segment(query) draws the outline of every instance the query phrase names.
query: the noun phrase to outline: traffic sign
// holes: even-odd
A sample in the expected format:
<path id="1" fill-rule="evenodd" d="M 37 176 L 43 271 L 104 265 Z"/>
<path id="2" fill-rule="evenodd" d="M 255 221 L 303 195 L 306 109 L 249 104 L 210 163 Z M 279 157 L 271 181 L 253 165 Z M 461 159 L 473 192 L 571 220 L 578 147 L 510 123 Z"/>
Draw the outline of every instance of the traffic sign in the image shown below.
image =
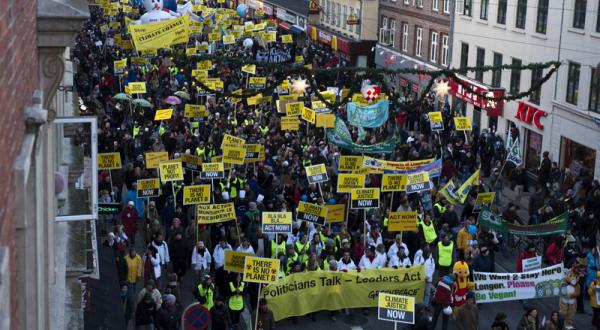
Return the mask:
<path id="1" fill-rule="evenodd" d="M 189 305 L 185 310 L 183 314 L 182 319 L 183 326 L 185 330 L 204 330 L 208 328 L 211 322 L 211 315 L 209 310 L 200 304 L 196 302 Z"/>

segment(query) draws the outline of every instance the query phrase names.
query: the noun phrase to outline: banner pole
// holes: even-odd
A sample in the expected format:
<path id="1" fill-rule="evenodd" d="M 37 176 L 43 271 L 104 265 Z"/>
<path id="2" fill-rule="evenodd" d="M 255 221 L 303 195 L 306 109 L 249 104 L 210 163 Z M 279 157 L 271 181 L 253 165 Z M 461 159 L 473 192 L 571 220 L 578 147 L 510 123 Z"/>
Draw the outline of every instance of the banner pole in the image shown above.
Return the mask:
<path id="1" fill-rule="evenodd" d="M 256 315 L 254 327 L 255 330 L 257 329 L 258 322 L 259 306 L 261 293 L 262 287 L 262 283 L 259 283 L 259 288 L 257 298 L 256 311 Z"/>
<path id="2" fill-rule="evenodd" d="M 391 211 L 394 211 L 393 205 L 394 201 L 394 192 L 396 191 L 392 191 L 391 195 L 390 208 Z"/>
<path id="3" fill-rule="evenodd" d="M 174 186 L 174 181 L 171 181 L 172 195 L 173 195 L 174 207 L 176 210 L 176 198 Z"/>
<path id="4" fill-rule="evenodd" d="M 364 240 L 365 250 L 367 247 L 367 219 L 366 212 L 367 214 L 367 209 L 363 209 L 363 218 L 364 222 L 363 225 L 364 231 L 363 229 Z"/>
<path id="5" fill-rule="evenodd" d="M 324 197 L 320 183 L 320 182 L 317 183 L 319 190 L 319 191 L 321 195 L 321 198 L 322 196 L 324 203 L 325 201 L 325 197 Z"/>
<path id="6" fill-rule="evenodd" d="M 110 185 L 110 190 L 111 188 L 110 194 L 112 197 L 113 190 L 113 186 L 112 171 L 113 170 L 109 169 L 109 173 Z M 114 198 L 113 196 L 113 200 L 114 202 Z"/>
<path id="7" fill-rule="evenodd" d="M 348 218 L 349 216 L 351 199 L 349 195 L 349 197 L 347 203 L 347 207 L 345 211 L 345 225 L 347 229 L 348 227 Z"/>

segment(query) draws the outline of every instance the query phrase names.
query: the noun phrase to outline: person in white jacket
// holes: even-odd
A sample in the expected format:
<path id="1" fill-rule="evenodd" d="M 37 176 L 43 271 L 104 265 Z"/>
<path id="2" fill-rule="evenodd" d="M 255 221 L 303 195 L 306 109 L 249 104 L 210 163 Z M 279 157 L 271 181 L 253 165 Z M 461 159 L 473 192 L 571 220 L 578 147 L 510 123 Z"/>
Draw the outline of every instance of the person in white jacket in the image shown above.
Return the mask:
<path id="1" fill-rule="evenodd" d="M 377 268 L 385 268 L 388 262 L 388 258 L 385 251 L 385 247 L 383 244 L 379 244 L 376 249 L 375 253 L 377 260 L 378 258 L 378 263 Z"/>
<path id="2" fill-rule="evenodd" d="M 390 259 L 395 255 L 396 255 L 399 250 L 399 247 L 402 246 L 404 247 L 406 255 L 410 255 L 410 252 L 406 244 L 402 242 L 402 236 L 401 234 L 397 234 L 395 238 L 395 242 L 389 247 L 387 255 L 388 259 Z"/>
<path id="3" fill-rule="evenodd" d="M 242 240 L 241 245 L 237 247 L 236 251 L 250 254 L 255 254 L 254 248 L 252 246 L 249 242 L 248 238 L 247 237 L 243 237 Z"/>
<path id="4" fill-rule="evenodd" d="M 349 252 L 344 252 L 343 256 L 339 261 L 337 265 L 338 267 L 338 271 L 345 271 L 356 270 L 356 266 L 354 262 L 351 258 Z"/>
<path id="5" fill-rule="evenodd" d="M 191 263 L 194 270 L 195 270 L 199 280 L 204 279 L 205 275 L 209 275 L 212 262 L 211 254 L 205 247 L 204 241 L 199 241 L 196 248 L 193 250 Z"/>
<path id="6" fill-rule="evenodd" d="M 160 255 L 161 259 L 161 265 L 166 267 L 170 261 L 170 256 L 169 252 L 168 245 L 164 240 L 164 237 L 162 233 L 156 233 L 154 239 L 148 244 L 152 246 L 157 250 Z"/>
<path id="7" fill-rule="evenodd" d="M 429 311 L 431 295 L 431 291 L 433 290 L 433 285 L 432 281 L 435 270 L 435 261 L 430 251 L 429 247 L 425 247 L 421 250 L 421 253 L 415 255 L 414 261 L 413 265 L 424 265 L 425 271 L 425 277 L 426 285 L 424 295 L 423 303 Z"/>
<path id="8" fill-rule="evenodd" d="M 405 248 L 402 246 L 400 246 L 399 250 L 396 254 L 391 257 L 388 266 L 391 267 L 396 268 L 400 268 L 411 267 L 411 263 L 410 259 L 405 252 Z"/>
<path id="9" fill-rule="evenodd" d="M 154 246 L 148 246 L 147 251 L 143 257 L 143 261 L 144 265 L 149 260 L 153 268 L 154 273 L 154 277 L 158 285 L 160 282 L 160 278 L 162 273 L 161 268 L 161 259 L 160 255 L 157 250 Z M 152 277 L 146 274 L 145 273 L 145 278 L 150 278 Z"/>
<path id="10" fill-rule="evenodd" d="M 212 254 L 215 271 L 215 284 L 220 292 L 228 292 L 227 289 L 228 277 L 224 269 L 225 259 L 225 251 L 232 251 L 231 245 L 229 244 L 224 236 L 222 236 L 219 242 L 215 247 Z"/>
<path id="11" fill-rule="evenodd" d="M 376 256 L 375 252 L 375 248 L 373 246 L 369 246 L 365 251 L 365 253 L 361 258 L 359 262 L 358 268 L 361 270 L 371 269 L 375 269 L 378 267 L 379 261 Z"/>

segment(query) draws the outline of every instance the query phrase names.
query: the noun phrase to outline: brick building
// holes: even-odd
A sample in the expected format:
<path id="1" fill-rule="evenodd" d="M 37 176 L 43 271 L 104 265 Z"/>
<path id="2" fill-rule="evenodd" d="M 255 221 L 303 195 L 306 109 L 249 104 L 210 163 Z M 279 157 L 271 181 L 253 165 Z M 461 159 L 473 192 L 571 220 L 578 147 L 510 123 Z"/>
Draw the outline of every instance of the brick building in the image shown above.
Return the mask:
<path id="1" fill-rule="evenodd" d="M 375 63 L 380 67 L 386 67 L 391 69 L 404 68 L 418 68 L 435 70 L 441 67 L 448 67 L 450 63 L 452 43 L 450 29 L 453 10 L 453 4 L 451 0 L 380 0 L 379 4 L 378 31 L 378 43 L 375 54 Z M 429 77 L 421 75 L 403 74 L 390 81 L 393 87 L 400 90 L 406 94 L 416 93 L 427 84 Z"/>

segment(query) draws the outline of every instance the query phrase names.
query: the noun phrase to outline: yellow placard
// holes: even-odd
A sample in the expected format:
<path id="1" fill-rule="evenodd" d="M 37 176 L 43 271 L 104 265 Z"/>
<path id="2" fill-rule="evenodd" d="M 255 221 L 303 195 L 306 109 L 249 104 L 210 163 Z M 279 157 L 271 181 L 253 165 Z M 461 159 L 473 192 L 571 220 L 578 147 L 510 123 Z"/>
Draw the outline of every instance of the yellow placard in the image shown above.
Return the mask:
<path id="1" fill-rule="evenodd" d="M 419 172 L 421 173 L 408 174 L 406 177 L 406 184 L 409 185 L 417 184 L 427 182 L 429 181 L 429 173 L 427 172 Z"/>
<path id="2" fill-rule="evenodd" d="M 378 317 L 380 320 L 389 321 L 397 323 L 401 323 L 414 324 L 417 317 L 415 314 L 415 298 L 410 296 L 404 296 L 380 292 L 378 299 Z"/>
<path id="3" fill-rule="evenodd" d="M 137 180 L 137 198 L 143 198 L 156 197 L 160 195 L 159 182 L 158 178 L 151 179 Z"/>
<path id="4" fill-rule="evenodd" d="M 223 178 L 224 176 L 224 172 L 225 168 L 223 163 L 221 162 L 217 162 L 219 163 L 203 163 L 202 166 L 202 171 L 200 175 L 202 179 L 212 179 Z"/>
<path id="5" fill-rule="evenodd" d="M 407 182 L 406 175 L 400 174 L 383 174 L 382 179 L 381 192 L 403 191 L 407 190 L 406 189 L 406 184 Z"/>
<path id="6" fill-rule="evenodd" d="M 295 62 L 298 63 L 304 63 L 304 57 L 301 55 L 297 56 L 295 56 Z"/>
<path id="7" fill-rule="evenodd" d="M 361 169 L 362 165 L 362 156 L 340 156 L 338 170 L 341 171 L 353 171 Z"/>
<path id="8" fill-rule="evenodd" d="M 222 142 L 220 147 L 222 149 L 226 146 L 236 147 L 240 148 L 244 148 L 246 142 L 244 139 L 236 137 L 233 136 L 228 134 L 224 134 Z"/>
<path id="9" fill-rule="evenodd" d="M 330 128 L 334 128 L 335 127 L 335 123 L 336 117 L 334 114 L 316 114 L 316 127 Z"/>
<path id="10" fill-rule="evenodd" d="M 268 31 L 270 32 L 266 32 L 263 36 L 264 36 L 263 39 L 265 42 L 276 42 L 277 36 L 277 32 L 275 31 Z"/>
<path id="11" fill-rule="evenodd" d="M 335 204 L 333 205 L 326 205 L 327 211 L 326 223 L 335 223 L 344 222 L 345 218 L 345 204 Z"/>
<path id="12" fill-rule="evenodd" d="M 246 150 L 244 147 L 225 147 L 223 150 L 223 161 L 224 163 L 240 165 L 244 164 L 244 162 Z"/>
<path id="13" fill-rule="evenodd" d="M 160 174 L 161 182 L 178 181 L 183 181 L 183 168 L 181 162 L 164 162 L 159 164 L 159 170 Z"/>
<path id="14" fill-rule="evenodd" d="M 309 184 L 321 182 L 329 180 L 325 165 L 323 164 L 316 164 L 318 165 L 306 166 L 305 169 Z"/>
<path id="15" fill-rule="evenodd" d="M 221 34 L 218 32 L 212 32 L 208 34 L 209 40 L 209 42 L 216 42 L 221 41 Z"/>
<path id="16" fill-rule="evenodd" d="M 473 210 L 476 211 L 480 210 L 483 205 L 485 205 L 490 206 L 494 200 L 495 198 L 495 192 L 488 192 L 486 193 L 478 193 Z"/>
<path id="17" fill-rule="evenodd" d="M 153 169 L 158 168 L 159 163 L 168 161 L 169 159 L 168 152 L 146 152 L 145 154 L 146 168 L 149 169 Z"/>
<path id="18" fill-rule="evenodd" d="M 118 152 L 115 152 L 111 153 L 98 153 L 97 155 L 98 165 L 98 169 L 102 170 L 105 169 L 120 169 L 122 168 L 121 159 L 121 154 Z"/>
<path id="19" fill-rule="evenodd" d="M 337 187 L 337 193 L 350 193 L 352 189 L 364 188 L 365 180 L 365 175 L 357 174 L 340 173 L 338 176 Z"/>
<path id="20" fill-rule="evenodd" d="M 443 121 L 442 117 L 442 113 L 440 112 L 429 112 L 429 118 L 431 122 L 441 122 Z"/>
<path id="21" fill-rule="evenodd" d="M 264 89 L 266 86 L 266 77 L 249 77 L 249 88 L 254 89 Z"/>
<path id="22" fill-rule="evenodd" d="M 234 251 L 230 250 L 225 250 L 225 259 L 224 270 L 239 273 L 243 273 L 244 271 L 245 258 L 248 256 L 252 256 L 252 254 L 248 253 Z"/>
<path id="23" fill-rule="evenodd" d="M 466 117 L 455 117 L 454 120 L 455 126 L 457 131 L 468 131 L 472 130 L 470 119 Z"/>
<path id="24" fill-rule="evenodd" d="M 185 50 L 187 56 L 188 55 L 193 55 L 197 53 L 197 48 L 195 47 L 189 47 Z"/>
<path id="25" fill-rule="evenodd" d="M 235 43 L 235 36 L 232 34 L 227 35 L 223 36 L 223 44 L 226 45 L 230 45 Z"/>
<path id="26" fill-rule="evenodd" d="M 285 233 L 291 233 L 292 229 L 292 212 L 262 212 L 262 232 L 266 234 Z"/>
<path id="27" fill-rule="evenodd" d="M 199 171 L 202 164 L 202 158 L 194 155 L 184 153 L 184 154 L 181 155 L 181 160 L 183 164 L 184 168 L 188 170 Z"/>
<path id="28" fill-rule="evenodd" d="M 171 118 L 172 117 L 173 109 L 163 109 L 155 111 L 155 115 L 154 120 L 157 121 L 167 120 Z"/>
<path id="29" fill-rule="evenodd" d="M 288 103 L 285 105 L 286 111 L 286 115 L 289 116 L 298 116 L 302 114 L 302 111 L 304 107 L 303 102 L 291 102 L 293 103 Z"/>
<path id="30" fill-rule="evenodd" d="M 146 49 L 153 49 L 164 48 L 176 44 L 187 42 L 189 41 L 189 15 L 182 15 L 180 17 L 157 23 L 147 24 L 132 24 L 128 26 L 129 31 L 135 47 L 138 51 Z"/>
<path id="31" fill-rule="evenodd" d="M 211 60 L 206 60 L 198 62 L 197 61 L 196 68 L 198 70 L 211 70 L 213 65 L 213 64 Z"/>
<path id="32" fill-rule="evenodd" d="M 284 95 L 280 95 L 279 98 L 280 101 L 296 101 L 298 99 L 298 95 L 293 93 L 294 94 Z"/>
<path id="33" fill-rule="evenodd" d="M 183 205 L 206 204 L 210 203 L 211 196 L 211 185 L 195 185 L 193 186 L 184 186 Z"/>
<path id="34" fill-rule="evenodd" d="M 243 281 L 247 282 L 260 283 L 272 283 L 277 281 L 279 273 L 279 267 L 280 263 L 279 259 L 275 259 L 247 256 L 245 259 L 245 264 L 243 277 Z"/>
<path id="35" fill-rule="evenodd" d="M 233 203 L 225 203 L 223 204 L 199 204 L 196 206 L 197 210 L 196 217 L 198 224 L 211 224 L 234 220 L 236 219 L 235 207 Z"/>
<path id="36" fill-rule="evenodd" d="M 265 156 L 264 145 L 258 144 L 248 144 L 244 146 L 246 151 L 245 156 L 245 163 L 251 163 L 265 160 Z"/>
<path id="37" fill-rule="evenodd" d="M 125 68 L 127 64 L 127 59 L 124 59 L 120 60 L 114 61 L 114 69 L 117 70 L 121 70 Z"/>
<path id="38" fill-rule="evenodd" d="M 252 64 L 249 64 L 242 66 L 241 71 L 247 73 L 252 74 L 256 74 L 256 65 Z"/>
<path id="39" fill-rule="evenodd" d="M 306 107 L 302 107 L 301 118 L 306 121 L 314 124 L 316 119 L 316 112 L 311 109 Z"/>
<path id="40" fill-rule="evenodd" d="M 205 106 L 203 105 L 186 104 L 185 107 L 184 116 L 188 118 L 203 118 L 208 117 L 209 113 Z"/>
<path id="41" fill-rule="evenodd" d="M 131 94 L 142 94 L 146 93 L 146 83 L 144 82 L 130 82 L 128 85 L 129 89 L 131 92 Z"/>
<path id="42" fill-rule="evenodd" d="M 292 43 L 293 41 L 292 35 L 288 34 L 284 35 L 281 35 L 281 42 L 285 44 L 286 43 Z"/>
<path id="43" fill-rule="evenodd" d="M 378 188 L 362 188 L 360 189 L 353 189 L 351 192 L 351 208 L 355 209 L 368 208 L 375 208 L 379 207 L 379 203 L 380 189 Z"/>
<path id="44" fill-rule="evenodd" d="M 297 220 L 307 221 L 324 226 L 327 215 L 327 207 L 316 204 L 308 203 L 300 201 L 298 205 L 297 214 Z"/>
<path id="45" fill-rule="evenodd" d="M 323 101 L 317 100 L 312 100 L 311 103 L 312 109 L 316 111 L 318 113 L 322 113 L 329 112 L 329 110 L 327 106 Z"/>
<path id="46" fill-rule="evenodd" d="M 293 131 L 298 131 L 300 122 L 298 117 L 296 116 L 285 116 L 280 118 L 281 128 L 282 131 L 286 130 Z"/>
<path id="47" fill-rule="evenodd" d="M 409 231 L 413 231 L 417 230 L 417 215 L 416 211 L 410 211 L 408 212 L 390 212 L 388 218 L 388 232 Z"/>

